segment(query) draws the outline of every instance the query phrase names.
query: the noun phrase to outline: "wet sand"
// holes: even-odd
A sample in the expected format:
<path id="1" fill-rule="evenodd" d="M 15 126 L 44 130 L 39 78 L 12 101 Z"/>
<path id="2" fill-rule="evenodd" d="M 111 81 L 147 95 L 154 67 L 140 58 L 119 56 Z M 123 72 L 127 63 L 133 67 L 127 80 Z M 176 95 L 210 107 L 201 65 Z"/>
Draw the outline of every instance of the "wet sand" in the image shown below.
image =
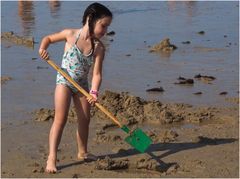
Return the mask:
<path id="1" fill-rule="evenodd" d="M 137 97 L 124 93 L 118 93 L 110 91 L 106 91 L 100 98 L 100 102 L 114 114 L 119 117 L 120 122 L 127 125 L 131 128 L 140 127 L 151 137 L 153 143 L 146 152 L 142 154 L 138 152 L 123 140 L 127 135 L 121 130 L 114 126 L 112 121 L 95 108 L 92 111 L 92 120 L 90 128 L 89 150 L 98 156 L 100 160 L 93 162 L 81 162 L 77 161 L 76 156 L 77 151 L 75 138 L 76 122 L 76 117 L 73 111 L 71 110 L 59 149 L 57 165 L 59 172 L 55 174 L 48 174 L 44 172 L 45 165 L 48 152 L 48 134 L 54 113 L 53 109 L 39 109 L 30 114 L 33 117 L 31 121 L 23 120 L 16 123 L 2 123 L 2 157 L 2 177 L 80 177 L 111 177 L 113 178 L 122 177 L 225 177 L 230 178 L 235 177 L 239 177 L 239 158 L 238 103 L 233 107 L 196 107 L 186 104 L 164 104 L 158 101 L 147 101 Z M 15 146 L 16 140 L 19 145 Z"/>

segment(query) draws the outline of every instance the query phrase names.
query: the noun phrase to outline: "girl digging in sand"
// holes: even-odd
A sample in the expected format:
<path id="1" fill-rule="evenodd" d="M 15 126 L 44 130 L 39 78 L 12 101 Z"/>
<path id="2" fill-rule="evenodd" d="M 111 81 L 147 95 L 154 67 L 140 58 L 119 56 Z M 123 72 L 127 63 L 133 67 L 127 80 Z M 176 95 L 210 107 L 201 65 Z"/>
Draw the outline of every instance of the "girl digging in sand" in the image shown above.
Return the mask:
<path id="1" fill-rule="evenodd" d="M 61 41 L 65 41 L 65 47 L 61 67 L 66 72 L 82 87 L 90 93 L 92 97 L 87 99 L 72 85 L 62 76 L 58 72 L 56 81 L 55 98 L 55 114 L 53 123 L 50 130 L 49 139 L 49 154 L 46 167 L 46 172 L 51 173 L 55 173 L 57 170 L 56 164 L 57 156 L 57 150 L 60 142 L 64 127 L 66 123 L 69 109 L 72 97 L 74 103 L 78 120 L 77 135 L 78 152 L 77 156 L 79 160 L 96 160 L 97 157 L 89 153 L 88 154 L 87 146 L 89 130 L 90 114 L 90 106 L 96 102 L 102 78 L 102 65 L 104 58 L 105 50 L 104 46 L 99 39 L 104 36 L 112 20 L 112 13 L 108 8 L 98 3 L 93 3 L 87 7 L 84 13 L 82 21 L 83 26 L 79 29 L 66 29 L 57 33 L 45 36 L 42 40 L 39 50 L 40 57 L 47 61 L 50 58 L 47 49 L 50 44 Z M 90 92 L 88 86 L 88 73 L 91 66 L 93 66 L 92 82 Z"/>

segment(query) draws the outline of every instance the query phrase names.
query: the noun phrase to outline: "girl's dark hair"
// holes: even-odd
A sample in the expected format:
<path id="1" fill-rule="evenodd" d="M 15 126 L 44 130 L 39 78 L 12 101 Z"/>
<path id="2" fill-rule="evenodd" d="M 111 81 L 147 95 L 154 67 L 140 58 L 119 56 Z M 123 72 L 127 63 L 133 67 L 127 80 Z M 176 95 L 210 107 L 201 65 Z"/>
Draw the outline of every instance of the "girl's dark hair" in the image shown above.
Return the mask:
<path id="1" fill-rule="evenodd" d="M 108 8 L 103 5 L 99 3 L 95 2 L 95 3 L 90 4 L 86 9 L 83 16 L 82 23 L 84 25 L 86 24 L 87 18 L 89 18 L 89 22 L 88 20 L 89 25 L 89 29 L 90 35 L 93 35 L 94 28 L 96 21 L 102 18 L 107 17 L 112 17 L 112 13 Z"/>

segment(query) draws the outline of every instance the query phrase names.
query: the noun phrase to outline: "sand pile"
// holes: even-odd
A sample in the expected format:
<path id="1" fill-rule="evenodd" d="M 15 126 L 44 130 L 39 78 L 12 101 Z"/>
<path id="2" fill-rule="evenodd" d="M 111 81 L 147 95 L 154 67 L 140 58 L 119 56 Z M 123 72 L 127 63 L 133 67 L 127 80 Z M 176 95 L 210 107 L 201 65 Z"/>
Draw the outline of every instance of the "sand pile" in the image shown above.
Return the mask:
<path id="1" fill-rule="evenodd" d="M 118 93 L 110 91 L 106 91 L 99 97 L 99 102 L 104 106 L 113 114 L 117 117 L 120 122 L 126 125 L 130 126 L 136 124 L 150 123 L 165 124 L 177 123 L 182 122 L 199 123 L 203 121 L 208 121 L 214 119 L 215 108 L 208 108 L 210 107 L 202 108 L 195 108 L 190 105 L 186 104 L 163 104 L 159 101 L 147 101 L 139 97 L 133 96 L 126 92 Z M 115 127 L 115 125 L 105 114 L 95 107 L 94 107 L 91 112 L 92 117 L 104 124 L 102 128 L 104 130 L 108 128 Z M 50 109 L 40 109 L 34 112 L 35 116 L 35 120 L 39 121 L 43 121 L 52 120 L 54 116 L 54 110 Z M 68 118 L 70 122 L 76 121 L 76 114 L 73 106 L 70 110 Z"/>

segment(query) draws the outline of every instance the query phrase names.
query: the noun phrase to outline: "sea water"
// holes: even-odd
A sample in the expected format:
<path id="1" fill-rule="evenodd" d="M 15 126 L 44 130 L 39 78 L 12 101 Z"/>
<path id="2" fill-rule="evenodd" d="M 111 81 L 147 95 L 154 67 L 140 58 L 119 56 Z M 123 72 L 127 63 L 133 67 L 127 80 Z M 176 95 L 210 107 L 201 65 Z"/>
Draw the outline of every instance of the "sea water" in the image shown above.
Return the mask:
<path id="1" fill-rule="evenodd" d="M 113 36 L 107 36 L 102 38 L 107 48 L 103 68 L 103 78 L 101 92 L 108 90 L 120 92 L 124 91 L 148 100 L 159 100 L 163 102 L 189 103 L 195 105 L 228 106 L 233 104 L 226 101 L 226 97 L 238 97 L 239 77 L 239 6 L 237 1 L 175 1 L 153 1 L 149 2 L 139 1 L 103 1 L 102 4 L 106 5 L 113 13 L 114 17 L 111 25 L 108 30 L 117 33 Z M 56 72 L 38 57 L 39 44 L 43 36 L 68 28 L 80 28 L 84 10 L 91 2 L 86 1 L 82 2 L 78 1 L 31 1 L 27 2 L 13 1 L 2 1 L 1 6 L 1 32 L 12 31 L 21 36 L 33 36 L 36 42 L 33 49 L 13 44 L 2 40 L 1 45 L 1 76 L 9 76 L 13 79 L 1 85 L 1 120 L 22 119 L 30 117 L 30 112 L 40 108 L 54 108 L 53 100 Z M 149 47 L 158 43 L 165 38 L 169 38 L 171 43 L 179 47 L 171 53 L 149 53 Z M 179 76 L 192 79 L 198 74 L 217 77 L 210 84 L 195 80 L 193 85 L 187 86 L 174 84 Z M 64 43 L 56 43 L 49 47 L 50 56 L 60 66 Z M 146 88 L 161 87 L 165 90 L 161 93 L 147 93 Z M 225 97 L 218 94 L 224 91 L 228 92 Z M 202 91 L 202 95 L 194 95 L 193 93 Z M 190 41 L 190 44 L 182 44 L 186 41 Z M 203 35 L 199 34 L 200 31 L 205 31 Z"/>

